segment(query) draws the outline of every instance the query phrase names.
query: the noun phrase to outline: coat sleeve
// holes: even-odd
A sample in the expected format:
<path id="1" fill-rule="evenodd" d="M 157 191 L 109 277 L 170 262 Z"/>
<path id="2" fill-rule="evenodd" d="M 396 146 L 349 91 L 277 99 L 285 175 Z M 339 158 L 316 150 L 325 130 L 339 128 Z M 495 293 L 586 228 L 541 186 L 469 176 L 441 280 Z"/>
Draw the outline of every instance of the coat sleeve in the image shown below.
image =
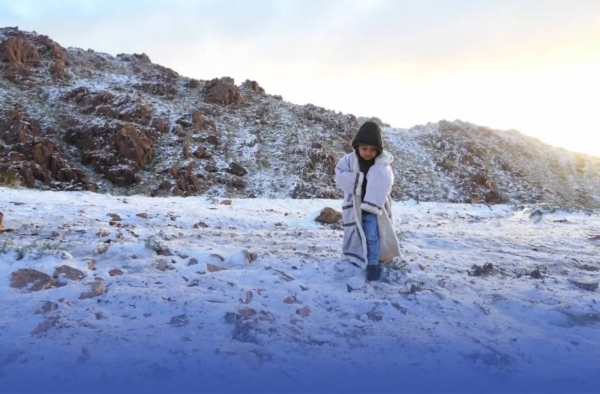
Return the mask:
<path id="1" fill-rule="evenodd" d="M 343 191 L 350 194 L 358 196 L 362 195 L 362 184 L 364 179 L 364 175 L 361 171 L 357 173 L 352 171 L 349 161 L 347 156 L 343 156 L 339 161 L 336 166 L 335 171 L 335 181 L 337 186 Z"/>
<path id="2" fill-rule="evenodd" d="M 383 208 L 392 187 L 394 180 L 394 176 L 389 164 L 376 164 L 372 166 L 367 175 L 367 187 L 365 196 L 360 209 L 379 215 L 383 212 Z"/>

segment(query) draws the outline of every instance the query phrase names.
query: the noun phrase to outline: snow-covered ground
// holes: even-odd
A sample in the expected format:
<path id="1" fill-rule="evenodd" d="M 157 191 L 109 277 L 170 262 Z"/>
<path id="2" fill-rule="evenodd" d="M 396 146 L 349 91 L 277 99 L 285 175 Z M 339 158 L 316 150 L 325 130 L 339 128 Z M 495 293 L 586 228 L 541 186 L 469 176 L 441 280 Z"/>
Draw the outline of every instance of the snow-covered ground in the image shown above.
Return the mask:
<path id="1" fill-rule="evenodd" d="M 339 209 L 340 201 L 326 200 L 233 199 L 231 205 L 202 197 L 175 198 L 121 197 L 89 193 L 49 192 L 0 188 L 0 206 L 6 231 L 0 235 L 0 385 L 47 392 L 114 392 L 120 388 L 166 392 L 217 392 L 229 390 L 248 392 L 397 392 L 441 391 L 516 392 L 600 392 L 600 291 L 582 289 L 570 280 L 600 280 L 600 217 L 598 213 L 554 211 L 538 207 L 523 207 L 397 202 L 392 209 L 403 252 L 402 260 L 392 263 L 383 282 L 365 283 L 362 271 L 340 258 L 342 232 L 313 221 L 321 209 L 328 206 Z M 74 281 L 59 275 L 59 285 L 40 292 L 10 287 L 13 271 L 30 268 L 52 275 L 56 268 L 65 265 L 82 271 L 86 278 Z M 90 296 L 91 282 L 103 282 Z M 112 269 L 122 270 L 122 275 L 111 276 Z"/>

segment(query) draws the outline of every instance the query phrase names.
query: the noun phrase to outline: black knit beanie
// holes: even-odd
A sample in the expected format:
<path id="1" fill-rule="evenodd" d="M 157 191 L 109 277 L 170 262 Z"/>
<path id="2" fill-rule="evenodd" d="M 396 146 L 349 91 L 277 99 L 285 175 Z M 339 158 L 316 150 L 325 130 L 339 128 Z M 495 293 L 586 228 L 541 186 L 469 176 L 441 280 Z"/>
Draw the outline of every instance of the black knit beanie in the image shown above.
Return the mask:
<path id="1" fill-rule="evenodd" d="M 383 150 L 383 142 L 382 133 L 380 127 L 375 123 L 371 121 L 366 121 L 360 128 L 354 138 L 352 142 L 352 147 L 356 149 L 359 144 L 364 144 L 371 145 L 377 147 L 380 154 Z"/>

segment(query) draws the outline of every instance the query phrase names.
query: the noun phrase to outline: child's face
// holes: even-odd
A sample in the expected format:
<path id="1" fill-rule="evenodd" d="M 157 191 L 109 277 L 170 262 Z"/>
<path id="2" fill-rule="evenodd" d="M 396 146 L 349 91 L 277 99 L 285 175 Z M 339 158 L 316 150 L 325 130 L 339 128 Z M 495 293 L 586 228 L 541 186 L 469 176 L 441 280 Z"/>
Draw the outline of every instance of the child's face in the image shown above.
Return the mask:
<path id="1" fill-rule="evenodd" d="M 376 157 L 378 152 L 376 146 L 363 144 L 359 144 L 358 147 L 358 152 L 361 158 L 365 160 L 371 160 Z"/>

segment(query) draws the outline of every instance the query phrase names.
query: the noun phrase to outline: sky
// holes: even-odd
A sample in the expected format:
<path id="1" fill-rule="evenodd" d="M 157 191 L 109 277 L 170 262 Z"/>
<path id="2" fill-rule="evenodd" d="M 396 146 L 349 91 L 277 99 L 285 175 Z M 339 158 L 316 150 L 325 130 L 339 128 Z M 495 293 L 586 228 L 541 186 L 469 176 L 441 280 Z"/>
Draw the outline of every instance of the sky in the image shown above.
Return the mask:
<path id="1" fill-rule="evenodd" d="M 238 84 L 247 79 L 256 80 L 270 94 L 280 94 L 287 101 L 298 104 L 311 103 L 325 108 L 361 116 L 375 116 L 394 127 L 408 128 L 418 124 L 457 119 L 498 129 L 514 129 L 553 145 L 576 151 L 600 156 L 600 126 L 595 115 L 600 87 L 600 2 L 595 0 L 454 0 L 374 0 L 370 1 L 340 0 L 169 0 L 130 0 L 126 2 L 106 0 L 0 0 L 0 26 L 13 26 L 47 35 L 65 47 L 89 48 L 114 55 L 121 53 L 146 53 L 153 62 L 172 68 L 182 75 L 203 80 L 230 75 Z"/>

